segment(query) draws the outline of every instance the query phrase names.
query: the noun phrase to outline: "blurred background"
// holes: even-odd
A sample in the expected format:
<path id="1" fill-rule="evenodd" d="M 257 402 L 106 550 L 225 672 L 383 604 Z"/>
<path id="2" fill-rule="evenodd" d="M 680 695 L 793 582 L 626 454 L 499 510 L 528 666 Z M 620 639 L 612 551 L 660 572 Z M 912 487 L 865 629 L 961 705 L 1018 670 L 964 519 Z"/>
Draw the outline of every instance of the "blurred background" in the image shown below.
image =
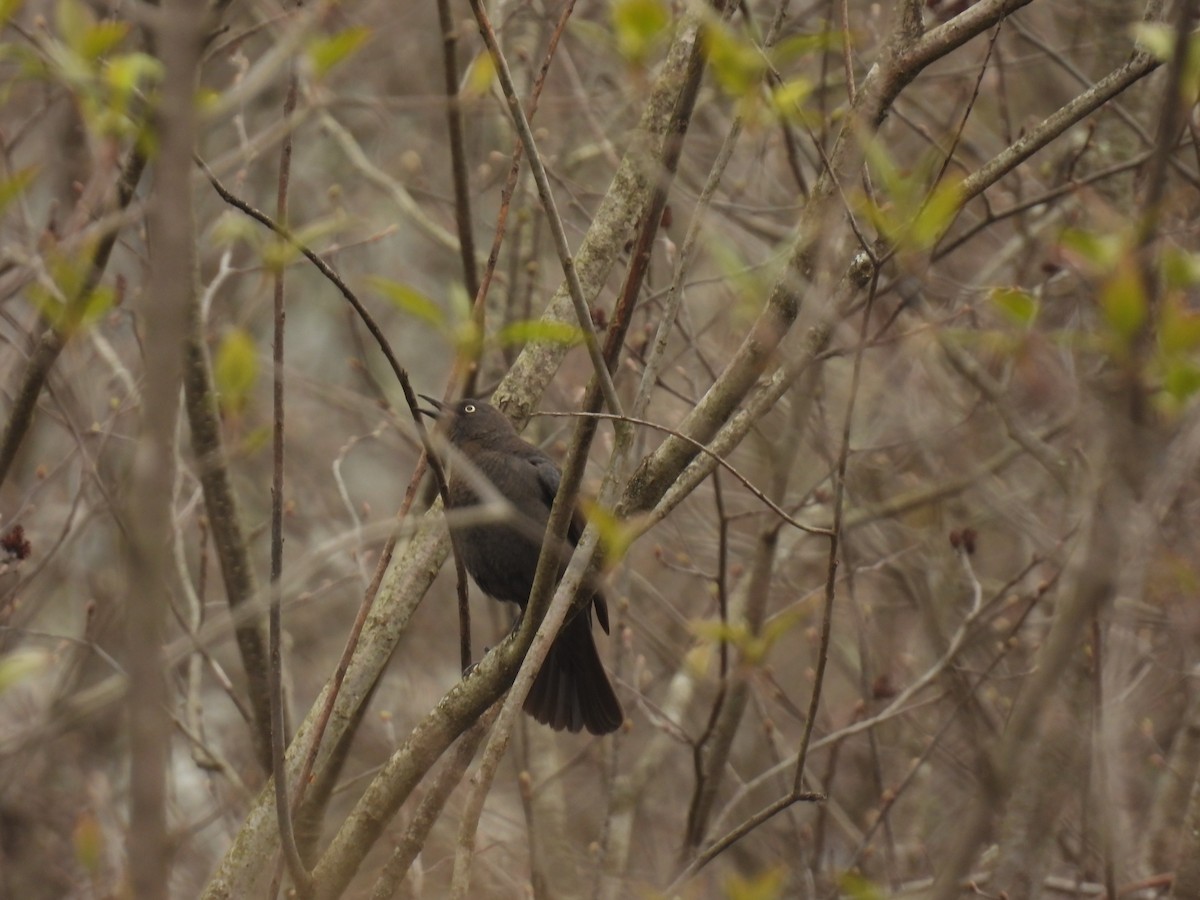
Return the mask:
<path id="1" fill-rule="evenodd" d="M 675 430 L 727 369 L 778 283 L 795 289 L 800 315 L 762 372 L 757 391 L 804 359 L 713 474 L 698 483 L 607 572 L 614 630 L 599 642 L 629 720 L 614 739 L 555 734 L 523 718 L 481 817 L 470 897 L 932 897 L 938 877 L 970 875 L 985 896 L 1165 896 L 1190 849 L 1179 840 L 1197 777 L 1199 423 L 1196 73 L 1162 66 L 1081 111 L 1064 107 L 1134 59 L 1135 42 L 1166 57 L 1175 45 L 1176 3 L 1146 26 L 1138 3 L 1031 3 L 961 47 L 949 46 L 886 106 L 877 134 L 843 137 L 863 154 L 821 222 L 811 279 L 790 270 L 801 219 L 873 66 L 882 66 L 904 10 L 928 31 L 994 3 L 744 2 L 707 39 L 708 65 L 614 382 L 632 405 L 661 321 L 674 317 L 644 417 Z M 157 185 L 152 162 L 123 211 L 111 206 L 120 165 L 149 132 L 139 125 L 156 77 L 143 4 L 32 1 L 5 5 L 0 60 L 0 414 L 7 425 L 44 332 L 64 338 L 0 493 L 0 895 L 14 898 L 125 897 L 129 761 L 120 680 L 127 661 L 123 497 L 131 482 L 145 371 L 139 317 L 149 272 L 144 202 Z M 519 355 L 563 275 L 527 164 L 518 176 L 479 335 L 459 249 L 438 6 L 349 0 L 335 5 L 217 4 L 201 70 L 199 156 L 236 196 L 273 216 L 290 59 L 298 79 L 288 221 L 368 305 L 417 390 L 441 396 L 456 362 L 478 351 L 478 394 L 488 395 Z M 293 725 L 304 717 L 334 670 L 421 452 L 399 385 L 362 323 L 325 276 L 219 196 L 198 168 L 190 185 L 195 205 L 198 309 L 215 379 L 228 468 L 258 584 L 269 581 L 272 276 L 287 271 L 287 333 L 283 612 L 286 691 Z M 168 798 L 172 896 L 198 896 L 234 839 L 265 780 L 245 714 L 247 688 L 187 422 L 180 419 L 170 534 L 162 536 L 172 580 L 166 638 L 172 731 Z M 646 108 L 688 15 L 682 3 L 613 0 L 570 11 L 532 123 L 570 246 L 582 243 L 650 113 Z M 329 838 L 377 770 L 460 676 L 453 567 L 446 565 L 407 624 L 356 736 L 324 823 Z M 468 4 L 453 1 L 471 231 L 483 269 L 517 140 Z M 519 90 L 529 93 L 564 7 L 556 2 L 509 0 L 488 9 Z M 425 841 L 399 895 L 447 897 L 465 788 L 459 787 Z M 697 870 L 697 853 L 792 790 L 819 665 L 825 666 L 801 787 L 827 799 L 790 804 Z M 576 410 L 592 367 L 575 345 L 540 396 L 542 411 Z M 371 853 L 347 895 L 365 897 L 423 793 L 419 786 Z M 513 614 L 470 587 L 476 658 L 505 635 Z M 602 339 L 630 258 L 626 244 L 589 303 Z M 561 460 L 574 421 L 534 416 L 523 434 Z M 1057 114 L 1065 127 L 1021 165 L 1001 154 Z M 104 233 L 117 239 L 97 286 L 70 302 Z M 615 444 L 602 424 L 584 490 L 596 494 Z M 841 262 L 864 257 L 860 239 L 881 263 L 854 288 Z M 1004 175 L 964 201 L 960 186 L 999 159 Z M 663 431 L 638 428 L 632 466 L 663 443 Z M 828 529 L 839 521 L 838 567 L 831 569 L 828 538 L 794 526 Z M 829 643 L 821 656 L 826 594 L 833 587 Z M 1161 124 L 1179 94 L 1173 129 Z"/>

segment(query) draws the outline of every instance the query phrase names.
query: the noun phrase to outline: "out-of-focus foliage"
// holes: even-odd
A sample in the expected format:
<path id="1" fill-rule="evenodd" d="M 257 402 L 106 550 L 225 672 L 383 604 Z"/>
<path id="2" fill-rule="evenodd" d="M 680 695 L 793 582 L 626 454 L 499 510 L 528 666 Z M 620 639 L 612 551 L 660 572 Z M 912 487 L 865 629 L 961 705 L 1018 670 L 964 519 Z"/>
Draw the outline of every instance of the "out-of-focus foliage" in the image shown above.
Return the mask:
<path id="1" fill-rule="evenodd" d="M 1034 1 L 901 84 L 878 84 L 898 4 L 739 3 L 723 19 L 701 4 L 618 0 L 574 5 L 531 122 L 578 272 L 604 285 L 585 302 L 601 341 L 607 339 L 638 223 L 628 200 L 664 174 L 655 152 L 679 90 L 672 43 L 694 37 L 706 66 L 646 278 L 613 379 L 629 410 L 650 364 L 646 403 L 621 479 L 682 430 L 720 448 L 724 463 L 671 508 L 619 519 L 609 499 L 581 503 L 601 540 L 612 634 L 596 638 L 629 720 L 613 738 L 559 735 L 524 720 L 480 821 L 469 897 L 915 897 L 960 859 L 972 894 L 1032 896 L 1039 885 L 1091 895 L 1182 870 L 1197 771 L 1200 526 L 1200 189 L 1193 104 L 1200 81 L 1200 41 L 1192 35 L 1178 91 L 1168 91 L 1166 65 L 1102 103 L 975 195 L 970 180 L 1112 72 L 1175 52 L 1176 32 L 1128 3 Z M 414 500 L 392 559 L 401 560 L 431 493 L 408 484 L 422 451 L 391 368 L 340 292 L 299 250 L 315 251 L 368 308 L 418 392 L 441 395 L 449 378 L 477 363 L 477 393 L 487 395 L 516 361 L 546 410 L 576 410 L 592 372 L 578 321 L 542 319 L 563 273 L 527 163 L 504 194 L 516 138 L 496 72 L 466 3 L 452 2 L 448 43 L 433 3 L 219 4 L 197 81 L 196 157 L 249 208 L 274 216 L 283 138 L 293 138 L 287 220 L 278 233 L 221 200 L 200 168 L 183 184 L 156 178 L 164 67 L 146 30 L 158 7 L 65 0 L 0 1 L 0 433 L 14 428 L 34 363 L 54 357 L 0 491 L 0 897 L 115 897 L 128 891 L 125 843 L 132 773 L 121 699 L 130 658 L 123 580 L 148 374 L 145 320 L 158 247 L 148 213 L 163 196 L 194 199 L 196 306 L 226 457 L 195 451 L 191 419 L 179 417 L 170 532 L 156 537 L 171 574 L 163 592 L 172 745 L 167 774 L 174 894 L 197 897 L 243 831 L 264 780 L 245 719 L 247 688 L 223 571 L 226 508 L 208 505 L 203 478 L 224 463 L 257 583 L 268 584 L 274 279 L 285 283 L 284 656 L 292 727 L 322 698 L 406 494 Z M 375 774 L 461 677 L 454 582 L 449 565 L 414 611 L 372 695 L 316 842 L 322 850 Z M 563 4 L 487 3 L 526 111 Z M 508 226 L 482 307 L 464 286 L 447 108 L 463 115 L 465 185 L 480 274 L 503 206 Z M 428 835 L 404 888 L 413 896 L 448 896 L 465 791 L 460 787 Z M 430 786 L 424 782 L 383 832 L 346 896 L 365 896 Z M 505 638 L 512 615 L 470 587 L 475 656 Z M 596 498 L 619 442 L 600 424 L 582 494 Z M 535 415 L 524 434 L 561 459 L 574 422 Z M 919 3 L 924 34 L 995 3 Z M 1181 126 L 1159 158 L 1159 123 L 1177 99 Z M 442 52 L 455 48 L 459 92 L 446 98 Z M 717 838 L 738 838 L 696 872 L 686 867 Z M 148 164 L 119 209 L 119 175 Z M 827 536 L 840 495 L 842 528 L 833 561 Z M 876 117 L 858 115 L 865 98 L 895 96 Z M 824 794 L 823 803 L 794 802 L 793 787 Z M 298 106 L 282 114 L 293 73 Z M 384 590 L 421 572 L 390 572 Z M 811 731 L 804 771 L 795 756 Z"/>

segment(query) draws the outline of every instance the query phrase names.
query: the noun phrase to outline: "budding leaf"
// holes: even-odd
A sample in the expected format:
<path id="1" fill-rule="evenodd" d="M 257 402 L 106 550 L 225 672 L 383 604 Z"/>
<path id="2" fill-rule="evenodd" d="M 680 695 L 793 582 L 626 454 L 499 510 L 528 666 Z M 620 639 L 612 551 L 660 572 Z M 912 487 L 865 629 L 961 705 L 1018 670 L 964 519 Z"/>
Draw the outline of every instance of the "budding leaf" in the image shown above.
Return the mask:
<path id="1" fill-rule="evenodd" d="M 1028 293 L 1017 288 L 996 288 L 991 293 L 989 299 L 1005 317 L 1020 327 L 1027 328 L 1033 324 L 1037 317 L 1039 310 L 1039 304 L 1036 298 Z"/>
<path id="2" fill-rule="evenodd" d="M 639 65 L 644 64 L 660 40 L 670 23 L 671 15 L 666 3 L 661 0 L 618 0 L 612 6 L 612 18 L 618 50 L 629 62 Z"/>
<path id="3" fill-rule="evenodd" d="M 221 408 L 227 412 L 239 412 L 245 407 L 258 376 L 259 368 L 256 348 L 253 338 L 244 329 L 234 329 L 225 336 L 218 349 L 214 365 L 214 377 L 219 393 Z"/>

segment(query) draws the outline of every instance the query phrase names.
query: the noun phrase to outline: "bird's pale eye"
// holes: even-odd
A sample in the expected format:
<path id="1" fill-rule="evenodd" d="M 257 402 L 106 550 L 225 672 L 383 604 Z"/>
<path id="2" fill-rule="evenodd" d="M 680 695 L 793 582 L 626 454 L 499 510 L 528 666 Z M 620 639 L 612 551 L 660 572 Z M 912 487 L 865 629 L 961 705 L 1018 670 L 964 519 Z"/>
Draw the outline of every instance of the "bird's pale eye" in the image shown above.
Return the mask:
<path id="1" fill-rule="evenodd" d="M 476 408 L 474 404 L 468 404 L 464 406 L 464 411 L 469 414 L 475 412 Z"/>

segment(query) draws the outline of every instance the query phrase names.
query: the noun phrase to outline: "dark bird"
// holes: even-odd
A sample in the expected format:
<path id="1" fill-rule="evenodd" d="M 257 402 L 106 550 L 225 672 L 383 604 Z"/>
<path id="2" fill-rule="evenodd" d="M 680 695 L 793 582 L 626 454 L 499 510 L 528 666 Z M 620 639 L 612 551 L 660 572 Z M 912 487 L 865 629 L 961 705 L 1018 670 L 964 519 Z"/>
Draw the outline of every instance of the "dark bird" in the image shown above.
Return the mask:
<path id="1" fill-rule="evenodd" d="M 497 600 L 516 603 L 524 613 L 530 595 L 549 515 L 562 476 L 559 468 L 545 453 L 520 437 L 509 420 L 491 404 L 474 398 L 447 405 L 427 395 L 420 395 L 435 407 L 421 412 L 442 422 L 450 444 L 458 451 L 449 461 L 449 510 L 458 512 L 485 503 L 477 488 L 484 479 L 512 505 L 512 515 L 500 521 L 471 522 L 469 517 L 450 515 L 451 536 L 463 564 L 482 591 Z M 599 588 L 589 584 L 582 589 L 591 592 L 591 601 L 565 623 L 553 643 L 524 704 L 524 711 L 555 730 L 579 731 L 583 728 L 596 735 L 614 732 L 624 720 L 623 712 L 603 667 L 591 632 L 592 609 L 606 634 L 609 630 L 607 603 Z M 561 555 L 558 575 L 560 579 L 583 530 L 584 520 L 578 513 L 573 517 Z"/>

